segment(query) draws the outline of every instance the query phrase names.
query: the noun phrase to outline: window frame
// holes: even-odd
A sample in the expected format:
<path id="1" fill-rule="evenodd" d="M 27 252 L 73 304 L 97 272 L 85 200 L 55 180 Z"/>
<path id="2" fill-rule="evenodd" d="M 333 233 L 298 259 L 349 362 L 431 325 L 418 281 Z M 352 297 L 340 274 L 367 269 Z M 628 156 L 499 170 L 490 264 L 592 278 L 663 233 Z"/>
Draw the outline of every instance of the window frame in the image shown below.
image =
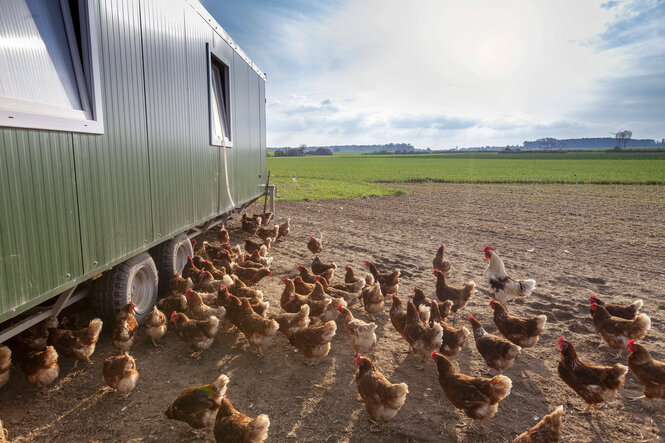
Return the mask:
<path id="1" fill-rule="evenodd" d="M 79 12 L 81 47 L 82 54 L 79 54 L 78 44 L 68 0 L 59 0 L 63 20 L 71 58 L 83 110 L 66 110 L 57 106 L 0 96 L 0 127 L 6 127 L 97 134 L 104 134 L 100 65 L 99 58 L 99 35 L 98 26 L 95 20 L 95 2 L 90 0 L 77 0 Z M 63 115 L 69 113 L 70 117 Z M 52 115 L 56 113 L 61 115 Z"/>
<path id="2" fill-rule="evenodd" d="M 208 89 L 209 126 L 210 140 L 210 145 L 231 148 L 233 147 L 234 136 L 233 132 L 233 96 L 232 92 L 233 88 L 232 77 L 232 65 L 229 61 L 221 52 L 212 48 L 209 43 L 206 43 L 207 61 Z M 221 87 L 226 89 L 222 91 L 222 98 L 225 98 L 224 102 L 226 113 L 226 119 L 222 119 L 227 125 L 228 138 L 222 127 L 223 138 L 215 135 L 214 123 L 215 117 L 213 96 L 215 89 L 213 85 L 213 65 L 217 68 L 223 76 L 220 80 Z"/>

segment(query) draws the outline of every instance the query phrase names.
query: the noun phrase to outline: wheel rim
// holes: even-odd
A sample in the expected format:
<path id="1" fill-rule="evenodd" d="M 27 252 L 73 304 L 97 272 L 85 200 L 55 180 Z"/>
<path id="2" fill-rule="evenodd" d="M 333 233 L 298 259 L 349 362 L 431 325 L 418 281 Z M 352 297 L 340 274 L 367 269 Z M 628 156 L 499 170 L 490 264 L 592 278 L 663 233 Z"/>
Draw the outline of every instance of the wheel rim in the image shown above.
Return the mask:
<path id="1" fill-rule="evenodd" d="M 183 270 L 187 263 L 187 258 L 190 254 L 186 244 L 186 242 L 182 242 L 177 245 L 175 255 L 175 259 L 176 273 L 181 274 Z"/>
<path id="2" fill-rule="evenodd" d="M 141 314 L 151 307 L 151 302 L 153 298 L 153 293 L 155 289 L 153 283 L 151 276 L 150 268 L 145 265 L 138 269 L 132 281 L 131 292 L 131 300 L 134 302 L 136 306 L 135 310 L 137 314 Z"/>

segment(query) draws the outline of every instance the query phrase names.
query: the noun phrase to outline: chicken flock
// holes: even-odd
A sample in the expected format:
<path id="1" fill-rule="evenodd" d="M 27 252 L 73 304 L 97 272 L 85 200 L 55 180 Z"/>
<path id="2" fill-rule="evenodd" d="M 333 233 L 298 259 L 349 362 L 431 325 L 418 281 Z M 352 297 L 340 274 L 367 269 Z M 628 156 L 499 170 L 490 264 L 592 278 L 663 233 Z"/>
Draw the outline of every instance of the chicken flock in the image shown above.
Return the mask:
<path id="1" fill-rule="evenodd" d="M 421 287 L 413 286 L 413 295 L 404 301 L 397 295 L 400 284 L 400 269 L 380 270 L 374 262 L 366 261 L 367 274 L 361 275 L 350 264 L 344 267 L 343 282 L 333 283 L 337 264 L 323 262 L 318 255 L 324 251 L 322 235 L 310 237 L 306 248 L 315 255 L 309 267 L 298 265 L 296 278 L 283 277 L 279 313 L 271 312 L 262 292 L 254 287 L 262 279 L 272 275 L 270 249 L 290 233 L 290 219 L 268 228 L 272 213 L 249 216 L 243 213 L 240 228 L 251 236 L 241 245 L 231 246 L 228 230 L 223 225 L 216 230 L 217 242 L 195 243 L 198 254 L 189 257 L 182 273 L 171 276 L 167 295 L 160 299 L 145 321 L 144 335 L 156 346 L 170 328 L 189 349 L 193 358 L 200 358 L 220 334 L 240 333 L 245 338 L 246 350 L 261 357 L 279 333 L 301 354 L 307 366 L 327 356 L 340 321 L 355 356 L 355 382 L 371 422 L 376 425 L 397 415 L 404 404 L 409 391 L 407 382 L 389 382 L 369 357 L 377 345 L 376 322 L 359 319 L 353 310 L 364 309 L 370 319 L 387 313 L 393 327 L 407 344 L 421 370 L 431 358 L 436 366 L 439 384 L 451 404 L 471 419 L 459 426 L 470 427 L 494 416 L 512 388 L 512 380 L 504 373 L 522 353 L 537 345 L 547 325 L 546 315 L 524 318 L 509 313 L 509 302 L 518 298 L 526 300 L 536 287 L 535 279 L 515 280 L 507 274 L 502 260 L 491 245 L 484 249 L 486 283 L 493 296 L 488 304 L 500 336 L 488 333 L 474 315 L 468 317 L 469 327 L 453 327 L 454 321 L 474 295 L 476 285 L 472 280 L 457 288 L 446 281 L 453 265 L 444 257 L 444 244 L 439 247 L 433 259 L 434 290 L 429 297 Z M 644 398 L 665 398 L 665 363 L 652 359 L 647 349 L 639 344 L 652 326 L 648 315 L 639 312 L 643 304 L 639 299 L 628 307 L 606 302 L 594 295 L 589 298 L 592 322 L 608 346 L 621 352 L 628 348 L 628 365 L 598 366 L 580 359 L 573 344 L 562 336 L 557 343 L 560 353 L 557 374 L 586 404 L 585 413 L 612 399 L 625 380 L 629 367 L 644 386 Z M 27 381 L 42 391 L 59 376 L 59 355 L 90 364 L 102 327 L 101 318 L 48 318 L 11 340 L 12 349 L 0 345 L 0 388 L 8 381 L 13 355 L 19 360 Z M 271 419 L 263 413 L 252 419 L 234 408 L 226 393 L 229 377 L 221 373 L 211 384 L 184 389 L 163 412 L 166 418 L 185 422 L 194 429 L 213 428 L 216 441 L 262 442 L 267 439 Z M 135 305 L 131 301 L 118 312 L 112 330 L 112 345 L 119 353 L 104 360 L 102 374 L 107 385 L 127 397 L 138 383 L 139 373 L 130 349 L 140 338 L 139 325 L 134 314 Z M 515 442 L 547 442 L 559 440 L 563 406 L 559 406 L 533 427 L 517 437 Z M 476 349 L 492 377 L 476 377 L 459 372 L 451 358 L 460 353 L 472 333 Z M 7 432 L 0 421 L 0 441 L 6 441 Z"/>

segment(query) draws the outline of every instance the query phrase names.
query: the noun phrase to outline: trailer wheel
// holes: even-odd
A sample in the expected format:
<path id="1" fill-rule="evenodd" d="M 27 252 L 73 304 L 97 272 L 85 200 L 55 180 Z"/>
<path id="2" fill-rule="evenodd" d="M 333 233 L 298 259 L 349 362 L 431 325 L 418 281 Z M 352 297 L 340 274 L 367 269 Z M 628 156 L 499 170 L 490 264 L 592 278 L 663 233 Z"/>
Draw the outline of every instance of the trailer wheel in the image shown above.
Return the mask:
<path id="1" fill-rule="evenodd" d="M 159 286 L 160 292 L 165 292 L 168 288 L 168 280 L 176 273 L 181 274 L 187 262 L 187 256 L 194 256 L 192 243 L 187 235 L 183 233 L 161 244 L 151 251 L 159 272 Z"/>
<path id="2" fill-rule="evenodd" d="M 100 279 L 96 280 L 95 297 L 95 303 L 98 313 L 104 321 L 112 324 L 118 311 L 132 300 L 136 304 L 135 315 L 138 322 L 142 323 L 147 316 L 153 309 L 157 299 L 158 283 L 158 275 L 156 266 L 152 258 L 146 251 L 118 265 L 103 275 Z"/>

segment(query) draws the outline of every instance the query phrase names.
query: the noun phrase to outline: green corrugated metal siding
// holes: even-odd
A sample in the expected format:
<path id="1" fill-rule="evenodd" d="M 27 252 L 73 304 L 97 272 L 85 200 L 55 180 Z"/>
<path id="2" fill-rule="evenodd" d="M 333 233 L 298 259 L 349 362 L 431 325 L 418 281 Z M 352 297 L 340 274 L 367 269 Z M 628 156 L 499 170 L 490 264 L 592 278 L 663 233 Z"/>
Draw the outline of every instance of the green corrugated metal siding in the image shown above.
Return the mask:
<path id="1" fill-rule="evenodd" d="M 234 151 L 236 151 L 235 177 L 234 180 L 238 183 L 237 194 L 234 199 L 237 201 L 242 201 L 251 198 L 252 178 L 248 173 L 251 166 L 251 152 L 249 130 L 249 95 L 247 90 L 248 86 L 248 67 L 243 60 L 238 54 L 234 54 L 234 86 L 233 91 L 235 100 L 234 103 L 234 120 L 235 134 Z"/>
<path id="2" fill-rule="evenodd" d="M 184 16 L 184 2 L 177 0 L 142 0 L 141 8 L 147 116 L 148 126 L 153 218 L 156 239 L 169 238 L 183 227 L 193 223 L 193 188 L 191 172 L 191 145 L 189 136 L 188 101 L 188 84 Z"/>
<path id="3" fill-rule="evenodd" d="M 218 213 L 218 161 L 219 149 L 215 146 L 210 145 L 209 113 L 207 84 L 208 80 L 206 43 L 212 44 L 212 31 L 203 18 L 198 15 L 190 6 L 185 5 L 185 17 L 187 40 L 188 96 L 189 135 L 191 147 L 191 175 L 193 186 L 193 193 L 192 198 L 194 209 L 193 214 L 197 222 L 205 220 Z"/>
<path id="4" fill-rule="evenodd" d="M 248 87 L 249 104 L 248 113 L 249 117 L 250 155 L 250 161 L 247 173 L 248 174 L 249 190 L 250 195 L 255 195 L 261 192 L 261 183 L 263 175 L 261 155 L 261 144 L 260 125 L 261 127 L 259 104 L 259 77 L 252 69 L 248 69 Z"/>
<path id="5" fill-rule="evenodd" d="M 236 205 L 241 205 L 260 194 L 259 184 L 265 179 L 265 131 L 264 82 L 190 4 L 178 0 L 99 0 L 92 3 L 99 28 L 100 63 L 105 133 L 101 135 L 26 130 L 0 129 L 0 322 L 50 297 L 195 224 L 232 209 L 226 190 L 221 149 L 210 145 L 206 42 L 223 53 L 231 69 L 233 148 L 227 149 L 231 192 Z M 167 5 L 177 6 L 171 11 L 163 10 Z"/>
<path id="6" fill-rule="evenodd" d="M 104 105 L 105 132 L 103 136 L 74 134 L 78 187 L 78 194 L 81 219 L 84 266 L 85 272 L 104 268 L 110 262 L 139 249 L 153 240 L 153 233 L 150 204 L 150 184 L 143 82 L 143 67 L 141 49 L 141 31 L 139 6 L 134 0 L 106 0 L 100 2 L 101 61 Z"/>
<path id="7" fill-rule="evenodd" d="M 262 182 L 265 183 L 267 176 L 264 174 L 267 174 L 266 139 L 266 122 L 265 105 L 266 101 L 265 88 L 265 83 L 262 78 L 257 76 L 259 87 L 259 100 L 260 138 L 261 136 L 260 145 L 260 159 L 261 163 L 260 170 L 263 178 Z"/>
<path id="8" fill-rule="evenodd" d="M 82 274 L 81 250 L 71 134 L 22 130 L 0 129 L 0 313 L 4 313 L 16 307 L 29 302 L 36 296 L 68 282 Z"/>

